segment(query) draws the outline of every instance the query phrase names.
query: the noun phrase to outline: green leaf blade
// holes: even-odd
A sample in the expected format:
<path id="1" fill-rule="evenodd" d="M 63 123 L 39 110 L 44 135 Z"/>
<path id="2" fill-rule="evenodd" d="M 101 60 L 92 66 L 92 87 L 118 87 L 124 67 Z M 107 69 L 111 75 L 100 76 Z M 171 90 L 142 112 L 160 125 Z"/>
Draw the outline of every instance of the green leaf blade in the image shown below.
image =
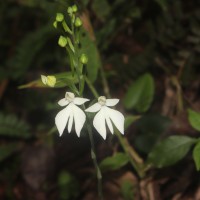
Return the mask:
<path id="1" fill-rule="evenodd" d="M 193 109 L 188 109 L 188 119 L 190 123 L 190 124 L 195 130 L 200 131 L 200 113 L 192 110 Z"/>
<path id="2" fill-rule="evenodd" d="M 92 83 L 96 80 L 98 75 L 98 71 L 101 65 L 101 61 L 97 47 L 95 41 L 90 37 L 89 33 L 82 30 L 82 33 L 80 35 L 80 40 L 82 47 L 79 52 L 80 56 L 82 55 L 80 54 L 86 54 L 88 57 L 88 62 L 86 66 L 87 70 L 87 75 L 89 79 Z"/>
<path id="3" fill-rule="evenodd" d="M 196 139 L 185 136 L 170 136 L 157 144 L 150 153 L 148 157 L 148 161 L 154 165 L 159 168 L 166 167 L 174 164 L 181 160 L 188 152 L 193 144 L 196 142 Z"/>
<path id="4" fill-rule="evenodd" d="M 123 102 L 126 109 L 134 109 L 138 111 L 139 112 L 146 112 L 149 108 L 153 100 L 154 92 L 155 88 L 154 84 L 154 80 L 152 76 L 150 74 L 146 73 L 134 82 L 129 88 L 126 94 Z"/>
<path id="5" fill-rule="evenodd" d="M 1 112 L 0 114 L 0 136 L 11 137 L 13 137 L 27 139 L 31 137 L 31 135 L 29 131 L 29 126 L 24 121 L 20 120 L 14 115 L 3 115 Z"/>
<path id="6" fill-rule="evenodd" d="M 99 164 L 101 170 L 105 172 L 106 171 L 115 170 L 119 169 L 125 165 L 129 162 L 129 159 L 127 155 L 123 153 L 116 153 L 115 155 L 105 158 L 102 162 L 101 160 L 100 166 Z"/>
<path id="7" fill-rule="evenodd" d="M 200 171 L 200 140 L 195 146 L 193 150 L 193 157 L 197 171 Z"/>

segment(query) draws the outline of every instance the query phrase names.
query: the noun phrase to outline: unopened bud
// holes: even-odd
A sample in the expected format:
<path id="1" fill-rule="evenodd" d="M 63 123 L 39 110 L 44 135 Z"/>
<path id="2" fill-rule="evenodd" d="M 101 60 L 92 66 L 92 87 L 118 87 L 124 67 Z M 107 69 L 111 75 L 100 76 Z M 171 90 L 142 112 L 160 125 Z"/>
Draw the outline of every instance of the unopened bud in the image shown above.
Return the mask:
<path id="1" fill-rule="evenodd" d="M 74 5 L 71 7 L 73 12 L 76 13 L 78 9 L 76 5 Z"/>
<path id="2" fill-rule="evenodd" d="M 87 64 L 88 62 L 88 58 L 86 54 L 82 54 L 80 58 L 80 62 L 83 64 Z"/>
<path id="3" fill-rule="evenodd" d="M 75 25 L 76 27 L 80 27 L 82 24 L 82 22 L 80 18 L 78 16 L 75 21 Z"/>
<path id="4" fill-rule="evenodd" d="M 73 11 L 72 7 L 68 7 L 67 11 L 70 16 L 72 15 Z"/>
<path id="5" fill-rule="evenodd" d="M 58 22 L 62 22 L 64 19 L 64 15 L 61 13 L 57 13 L 56 16 L 56 21 Z"/>
<path id="6" fill-rule="evenodd" d="M 60 36 L 58 41 L 58 45 L 62 47 L 65 47 L 67 44 L 67 38 L 63 37 L 65 36 Z"/>

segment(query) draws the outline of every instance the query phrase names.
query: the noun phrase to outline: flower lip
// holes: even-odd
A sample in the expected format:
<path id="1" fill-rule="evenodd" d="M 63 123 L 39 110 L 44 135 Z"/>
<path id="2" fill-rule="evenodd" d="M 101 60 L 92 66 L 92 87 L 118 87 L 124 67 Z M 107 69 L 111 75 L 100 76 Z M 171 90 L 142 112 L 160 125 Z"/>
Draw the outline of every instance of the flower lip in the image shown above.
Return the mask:
<path id="1" fill-rule="evenodd" d="M 70 102 L 73 102 L 75 97 L 75 95 L 74 94 L 70 92 L 66 92 L 65 97 L 66 100 Z"/>
<path id="2" fill-rule="evenodd" d="M 104 106 L 106 103 L 106 97 L 104 96 L 100 96 L 98 99 L 98 103 L 102 106 Z"/>

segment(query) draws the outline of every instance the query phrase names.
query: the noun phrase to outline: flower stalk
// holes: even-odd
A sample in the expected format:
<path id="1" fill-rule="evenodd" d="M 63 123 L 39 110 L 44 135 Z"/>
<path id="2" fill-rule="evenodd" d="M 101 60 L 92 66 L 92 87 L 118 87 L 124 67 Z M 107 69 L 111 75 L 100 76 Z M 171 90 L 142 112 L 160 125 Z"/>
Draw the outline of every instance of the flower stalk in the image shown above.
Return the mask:
<path id="1" fill-rule="evenodd" d="M 78 83 L 79 87 L 77 88 L 75 83 L 72 88 L 74 93 L 76 93 L 78 96 L 82 96 L 84 88 L 84 83 L 86 82 L 90 88 L 97 98 L 98 94 L 88 78 L 82 74 L 83 70 L 83 67 L 87 64 L 88 60 L 87 55 L 84 54 L 80 55 L 79 45 L 80 41 L 79 36 L 80 29 L 82 22 L 80 18 L 75 15 L 78 9 L 76 5 L 75 5 L 68 8 L 68 13 L 71 19 L 71 27 L 69 27 L 63 18 L 62 14 L 57 15 L 57 21 L 62 22 L 62 24 L 66 34 L 70 34 L 60 39 L 59 44 L 61 47 L 65 47 L 69 56 L 71 69 L 73 74 L 76 73 L 78 79 Z M 80 132 L 82 128 L 83 123 L 80 124 L 79 130 L 76 125 L 78 125 L 78 119 L 75 112 L 73 112 L 74 108 L 79 111 L 82 116 L 82 122 L 85 120 L 82 110 L 76 105 L 80 105 L 88 100 L 80 97 L 75 98 L 71 93 L 67 92 L 65 99 L 59 101 L 62 105 L 66 105 L 69 101 L 70 107 L 69 106 L 65 108 L 57 114 L 56 119 L 56 124 L 59 130 L 59 133 L 62 134 L 65 127 L 67 123 L 68 123 L 68 132 L 71 131 L 73 119 L 75 124 L 75 129 L 78 136 L 80 136 Z M 95 149 L 94 141 L 93 137 L 91 120 L 87 120 L 87 127 L 89 138 L 91 145 L 91 157 L 93 161 L 96 172 L 98 183 L 98 194 L 99 200 L 103 200 L 102 183 L 102 176 L 100 168 L 99 168 L 96 156 Z M 67 115 L 69 120 L 68 122 L 66 117 L 64 118 L 63 114 Z M 82 102 L 77 103 L 77 99 Z M 86 114 L 86 119 L 89 119 L 89 118 Z M 84 104 L 83 106 L 84 110 L 85 108 Z"/>
<path id="2" fill-rule="evenodd" d="M 97 177 L 98 185 L 98 194 L 99 200 L 103 200 L 102 184 L 102 176 L 101 171 L 98 164 L 96 155 L 95 150 L 94 139 L 92 134 L 92 130 L 89 121 L 87 124 L 87 128 L 88 132 L 91 145 L 91 157 L 93 161 L 95 168 Z"/>

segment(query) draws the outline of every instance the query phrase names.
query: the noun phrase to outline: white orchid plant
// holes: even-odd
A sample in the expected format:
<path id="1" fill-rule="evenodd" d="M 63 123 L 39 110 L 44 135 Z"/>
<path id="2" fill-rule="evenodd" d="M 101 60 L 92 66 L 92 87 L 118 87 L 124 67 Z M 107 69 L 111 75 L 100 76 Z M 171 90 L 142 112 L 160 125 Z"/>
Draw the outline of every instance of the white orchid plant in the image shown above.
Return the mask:
<path id="1" fill-rule="evenodd" d="M 91 148 L 92 156 L 97 173 L 97 177 L 99 182 L 99 196 L 102 196 L 101 185 L 101 173 L 97 163 L 96 157 L 94 149 L 93 134 L 96 130 L 101 135 L 103 139 L 106 139 L 108 129 L 113 135 L 115 131 L 115 127 L 121 134 L 124 134 L 124 117 L 122 113 L 110 107 L 114 107 L 119 101 L 119 99 L 108 99 L 104 96 L 99 96 L 96 90 L 90 81 L 87 77 L 83 72 L 86 65 L 87 65 L 88 59 L 87 55 L 84 53 L 80 53 L 79 47 L 81 42 L 79 36 L 80 29 L 82 25 L 82 21 L 77 15 L 77 7 L 78 6 L 74 5 L 68 8 L 68 14 L 71 20 L 71 25 L 69 26 L 65 20 L 63 13 L 58 13 L 55 21 L 53 25 L 56 29 L 61 27 L 64 31 L 64 35 L 61 35 L 58 41 L 58 45 L 66 49 L 68 53 L 70 58 L 71 70 L 73 75 L 72 79 L 75 80 L 73 84 L 68 85 L 69 88 L 64 97 L 57 103 L 64 108 L 56 115 L 55 120 L 55 124 L 60 136 L 65 132 L 69 133 L 74 129 L 79 138 L 84 126 L 86 126 L 89 134 L 91 144 Z M 43 84 L 51 87 L 55 87 L 59 82 L 59 78 L 62 76 L 47 76 L 41 75 L 41 79 Z M 87 98 L 83 98 L 83 94 L 85 82 L 86 82 L 91 90 L 95 97 L 96 102 L 92 105 L 88 104 L 90 100 Z M 89 113 L 96 113 L 93 120 L 89 117 Z M 86 102 L 89 106 L 87 109 L 85 105 Z M 95 129 L 93 129 L 92 126 L 93 125 Z"/>

